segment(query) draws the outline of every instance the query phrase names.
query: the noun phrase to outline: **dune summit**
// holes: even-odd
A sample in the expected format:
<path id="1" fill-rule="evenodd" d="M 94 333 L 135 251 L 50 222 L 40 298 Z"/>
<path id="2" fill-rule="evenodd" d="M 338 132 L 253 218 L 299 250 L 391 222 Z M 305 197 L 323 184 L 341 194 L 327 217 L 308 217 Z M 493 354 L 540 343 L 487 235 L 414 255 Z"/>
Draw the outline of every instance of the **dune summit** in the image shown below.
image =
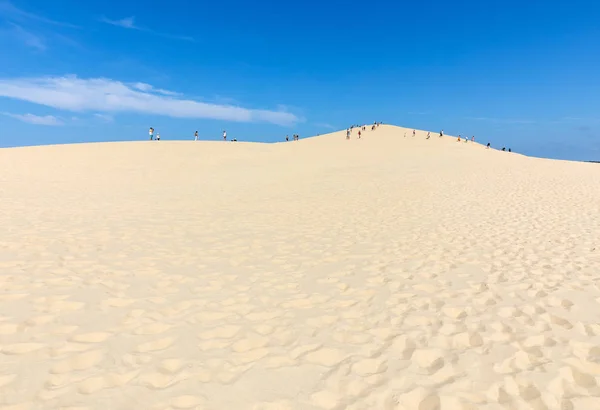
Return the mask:
<path id="1" fill-rule="evenodd" d="M 344 131 L 297 142 L 270 144 L 210 142 L 142 142 L 33 147 L 0 150 L 0 409 L 253 409 L 257 410 L 382 409 L 456 410 L 479 409 L 600 409 L 600 170 L 597 165 L 530 158 L 445 138 L 385 125 L 346 142 Z"/>

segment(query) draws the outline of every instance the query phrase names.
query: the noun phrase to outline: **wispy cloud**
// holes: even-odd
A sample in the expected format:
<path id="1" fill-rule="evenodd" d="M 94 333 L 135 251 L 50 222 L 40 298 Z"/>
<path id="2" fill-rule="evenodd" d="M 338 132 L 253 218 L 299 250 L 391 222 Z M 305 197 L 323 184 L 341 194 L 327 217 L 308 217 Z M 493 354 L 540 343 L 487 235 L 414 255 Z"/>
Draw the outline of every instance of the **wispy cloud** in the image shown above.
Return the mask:
<path id="1" fill-rule="evenodd" d="M 5 113 L 1 113 L 6 116 L 11 117 L 20 121 L 28 123 L 37 125 L 41 125 L 56 126 L 63 125 L 63 122 L 58 118 L 54 116 L 50 115 L 44 116 L 40 116 L 28 113 L 26 114 L 16 114 L 3 112 Z"/>
<path id="2" fill-rule="evenodd" d="M 45 40 L 29 31 L 25 30 L 24 28 L 17 24 L 13 23 L 9 23 L 11 29 L 7 32 L 10 36 L 29 47 L 36 49 L 40 51 L 45 51 L 47 47 Z"/>
<path id="3" fill-rule="evenodd" d="M 51 19 L 35 13 L 28 12 L 19 8 L 15 6 L 9 1 L 0 1 L 0 15 L 7 19 L 14 21 L 20 22 L 29 21 L 34 21 L 51 25 L 72 28 L 79 28 L 81 27 L 72 24 Z"/>
<path id="4" fill-rule="evenodd" d="M 113 20 L 103 17 L 99 20 L 102 22 L 112 25 L 124 28 L 133 29 L 139 29 L 135 24 L 135 17 L 131 16 L 133 17 L 129 17 L 118 20 Z"/>
<path id="5" fill-rule="evenodd" d="M 170 96 L 180 96 L 181 94 L 176 92 L 168 91 L 170 90 L 158 89 L 155 88 L 151 85 L 146 83 L 138 82 L 131 85 L 135 88 L 141 91 L 146 92 L 153 92 L 159 94 Z"/>
<path id="6" fill-rule="evenodd" d="M 168 33 L 160 32 L 144 27 L 140 26 L 135 23 L 135 16 L 115 20 L 104 17 L 100 17 L 99 21 L 107 24 L 123 28 L 128 29 L 136 30 L 149 33 L 158 36 L 178 40 L 190 41 L 194 41 L 193 37 L 186 36 L 176 35 Z"/>
<path id="7" fill-rule="evenodd" d="M 113 116 L 105 114 L 95 113 L 94 116 L 95 117 L 105 122 L 109 123 L 114 121 L 114 120 Z"/>
<path id="8" fill-rule="evenodd" d="M 515 119 L 496 118 L 486 117 L 466 117 L 464 118 L 468 120 L 481 121 L 486 121 L 494 123 L 517 124 L 532 124 L 537 122 L 533 120 Z"/>
<path id="9" fill-rule="evenodd" d="M 207 118 L 243 122 L 265 122 L 282 125 L 292 125 L 300 121 L 297 116 L 289 112 L 278 110 L 251 109 L 238 106 L 208 103 L 196 101 L 173 94 L 165 94 L 165 90 L 157 91 L 149 85 L 142 86 L 145 91 L 139 89 L 141 83 L 129 84 L 105 78 L 83 79 L 73 76 L 63 77 L 17 78 L 0 79 L 0 96 L 6 97 L 73 112 L 91 111 L 101 113 L 134 112 L 180 118 Z"/>

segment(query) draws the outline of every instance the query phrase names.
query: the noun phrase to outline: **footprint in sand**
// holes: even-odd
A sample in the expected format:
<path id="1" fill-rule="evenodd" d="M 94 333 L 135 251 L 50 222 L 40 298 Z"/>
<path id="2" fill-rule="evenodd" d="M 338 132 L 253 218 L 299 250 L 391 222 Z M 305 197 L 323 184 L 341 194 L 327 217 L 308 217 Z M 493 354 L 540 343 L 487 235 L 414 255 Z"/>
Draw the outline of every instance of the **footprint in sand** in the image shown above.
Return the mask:
<path id="1" fill-rule="evenodd" d="M 364 377 L 385 372 L 387 369 L 387 365 L 385 361 L 380 359 L 364 359 L 357 362 L 352 365 L 352 372 L 362 377 Z"/>
<path id="2" fill-rule="evenodd" d="M 90 344 L 103 342 L 109 338 L 113 334 L 104 332 L 94 332 L 92 333 L 87 333 L 83 334 L 75 335 L 70 338 L 71 341 L 79 343 L 90 343 Z"/>
<path id="3" fill-rule="evenodd" d="M 2 346 L 0 346 L 0 352 L 7 355 L 21 355 L 31 353 L 43 349 L 46 345 L 39 343 L 16 343 L 18 344 L 13 344 Z"/>
<path id="4" fill-rule="evenodd" d="M 218 327 L 201 333 L 197 336 L 201 339 L 207 340 L 218 339 L 230 339 L 236 336 L 242 327 L 233 325 L 225 325 L 220 327 Z"/>
<path id="5" fill-rule="evenodd" d="M 102 360 L 104 356 L 102 350 L 94 350 L 83 353 L 77 355 L 61 362 L 56 363 L 50 370 L 50 373 L 57 374 L 70 373 L 68 372 L 86 370 L 99 364 Z"/>
<path id="6" fill-rule="evenodd" d="M 418 349 L 413 353 L 412 357 L 412 361 L 417 364 L 422 371 L 427 374 L 432 374 L 441 369 L 444 365 L 443 352 L 439 349 Z"/>
<path id="7" fill-rule="evenodd" d="M 10 335 L 14 334 L 18 332 L 20 328 L 18 324 L 8 323 L 0 323 L 0 335 Z"/>
<path id="8" fill-rule="evenodd" d="M 188 395 L 184 395 L 175 398 L 170 401 L 170 405 L 175 409 L 179 409 L 183 410 L 188 409 L 196 409 L 200 407 L 205 401 L 204 397 Z"/>
<path id="9" fill-rule="evenodd" d="M 133 334 L 138 335 L 154 335 L 159 334 L 171 329 L 170 325 L 162 323 L 153 323 L 149 324 L 140 326 L 133 331 Z"/>
<path id="10" fill-rule="evenodd" d="M 157 351 L 164 350 L 170 347 L 174 343 L 175 339 L 170 337 L 160 339 L 144 343 L 137 346 L 136 351 L 140 353 L 145 353 Z"/>
<path id="11" fill-rule="evenodd" d="M 337 349 L 329 348 L 323 348 L 307 354 L 304 358 L 306 361 L 310 363 L 327 367 L 332 367 L 344 360 L 348 356 L 342 351 Z"/>
<path id="12" fill-rule="evenodd" d="M 261 336 L 256 335 L 252 335 L 248 337 L 237 341 L 232 345 L 232 350 L 238 353 L 248 352 L 248 351 L 264 347 L 269 343 L 269 338 Z"/>

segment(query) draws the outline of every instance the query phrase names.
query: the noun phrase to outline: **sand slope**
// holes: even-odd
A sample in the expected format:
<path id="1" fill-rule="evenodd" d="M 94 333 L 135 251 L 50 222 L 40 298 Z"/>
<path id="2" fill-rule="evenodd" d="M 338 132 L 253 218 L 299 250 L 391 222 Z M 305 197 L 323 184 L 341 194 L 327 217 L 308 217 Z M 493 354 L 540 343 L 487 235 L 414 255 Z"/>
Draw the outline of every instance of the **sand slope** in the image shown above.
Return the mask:
<path id="1" fill-rule="evenodd" d="M 527 158 L 445 138 L 404 135 L 403 128 L 384 126 L 346 142 L 344 131 L 303 141 L 269 145 L 213 142 L 141 142 L 0 149 L 0 408 L 5 409 L 392 409 L 562 409 L 592 410 L 600 408 L 600 169 L 599 165 Z"/>

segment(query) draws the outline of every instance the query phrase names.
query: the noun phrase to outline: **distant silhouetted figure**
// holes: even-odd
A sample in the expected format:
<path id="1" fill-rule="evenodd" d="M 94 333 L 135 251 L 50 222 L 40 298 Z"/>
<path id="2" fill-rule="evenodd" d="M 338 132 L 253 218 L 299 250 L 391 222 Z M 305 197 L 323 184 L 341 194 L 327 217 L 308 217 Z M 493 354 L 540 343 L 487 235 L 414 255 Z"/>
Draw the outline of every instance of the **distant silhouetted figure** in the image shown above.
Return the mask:
<path id="1" fill-rule="evenodd" d="M 227 134 L 225 130 L 223 132 L 223 140 L 226 141 L 227 139 Z"/>
<path id="2" fill-rule="evenodd" d="M 512 152 L 510 147 L 508 150 L 508 152 Z"/>
<path id="3" fill-rule="evenodd" d="M 350 133 L 351 133 L 350 129 L 347 129 L 346 135 L 346 139 L 349 140 L 350 138 Z"/>
<path id="4" fill-rule="evenodd" d="M 157 133 L 156 140 L 159 141 L 160 141 L 160 135 L 161 134 Z"/>
<path id="5" fill-rule="evenodd" d="M 415 137 L 416 134 L 416 130 L 413 130 L 412 136 Z"/>
<path id="6" fill-rule="evenodd" d="M 502 151 L 506 151 L 506 148 L 504 147 L 503 146 Z"/>
<path id="7" fill-rule="evenodd" d="M 431 134 L 432 133 L 428 132 L 426 139 L 430 139 L 431 135 Z"/>
<path id="8" fill-rule="evenodd" d="M 289 142 L 289 137 L 287 134 L 285 138 L 287 142 L 288 140 Z"/>
<path id="9" fill-rule="evenodd" d="M 439 136 L 439 137 L 443 137 L 444 133 L 443 129 L 442 131 L 441 129 Z"/>
<path id="10" fill-rule="evenodd" d="M 198 131 L 195 131 L 194 138 L 195 136 L 195 141 L 197 141 L 199 137 L 198 136 Z"/>
<path id="11" fill-rule="evenodd" d="M 488 141 L 486 148 L 488 149 L 492 146 L 491 145 Z"/>
<path id="12" fill-rule="evenodd" d="M 360 140 L 361 136 L 361 132 L 359 129 L 358 133 L 358 137 Z"/>
<path id="13" fill-rule="evenodd" d="M 150 126 L 149 133 L 150 140 L 153 140 L 154 138 L 154 129 L 151 127 Z"/>
<path id="14" fill-rule="evenodd" d="M 475 137 L 473 136 L 472 135 L 471 141 L 474 142 L 475 141 Z"/>
<path id="15" fill-rule="evenodd" d="M 461 135 L 459 135 L 457 141 L 457 142 L 461 142 Z"/>

